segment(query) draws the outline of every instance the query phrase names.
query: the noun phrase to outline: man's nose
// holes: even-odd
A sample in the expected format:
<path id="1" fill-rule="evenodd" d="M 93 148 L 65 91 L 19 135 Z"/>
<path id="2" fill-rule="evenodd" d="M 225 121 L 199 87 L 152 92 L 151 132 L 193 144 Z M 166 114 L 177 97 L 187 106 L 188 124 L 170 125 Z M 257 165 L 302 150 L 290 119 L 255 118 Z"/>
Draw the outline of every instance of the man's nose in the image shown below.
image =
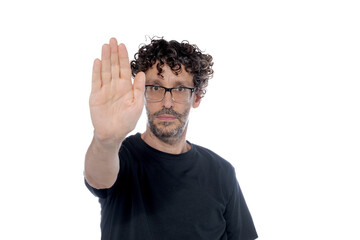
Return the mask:
<path id="1" fill-rule="evenodd" d="M 163 102 L 163 106 L 166 108 L 171 108 L 173 105 L 173 101 L 172 96 L 170 92 L 171 91 L 167 91 L 165 94 L 165 95 L 162 102 Z"/>

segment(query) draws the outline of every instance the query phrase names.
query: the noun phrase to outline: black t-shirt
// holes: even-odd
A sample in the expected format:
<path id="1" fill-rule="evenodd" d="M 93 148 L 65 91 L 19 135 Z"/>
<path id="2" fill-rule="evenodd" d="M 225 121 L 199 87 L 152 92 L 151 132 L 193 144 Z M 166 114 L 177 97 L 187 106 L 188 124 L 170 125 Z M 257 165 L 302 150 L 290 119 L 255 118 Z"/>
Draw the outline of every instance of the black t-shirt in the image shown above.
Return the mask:
<path id="1" fill-rule="evenodd" d="M 250 214 L 237 181 L 234 169 L 229 163 L 211 151 L 191 143 L 191 150 L 185 153 L 177 155 L 161 152 L 146 144 L 139 133 L 125 139 L 119 151 L 120 169 L 116 183 L 109 189 L 94 189 L 85 181 L 86 185 L 93 194 L 98 197 L 101 205 L 101 224 L 102 240 L 252 240 L 258 237 Z"/>

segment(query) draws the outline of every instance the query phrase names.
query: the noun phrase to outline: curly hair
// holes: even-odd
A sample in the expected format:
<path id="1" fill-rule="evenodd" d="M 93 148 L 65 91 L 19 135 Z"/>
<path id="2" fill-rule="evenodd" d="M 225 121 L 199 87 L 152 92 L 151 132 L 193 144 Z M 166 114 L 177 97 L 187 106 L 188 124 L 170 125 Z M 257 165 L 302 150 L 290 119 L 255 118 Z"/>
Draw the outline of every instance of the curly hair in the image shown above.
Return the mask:
<path id="1" fill-rule="evenodd" d="M 213 59 L 211 55 L 205 54 L 195 45 L 191 44 L 187 41 L 183 41 L 180 43 L 174 40 L 170 41 L 167 41 L 162 38 L 160 39 L 152 39 L 150 44 L 146 45 L 145 44 L 141 45 L 138 51 L 134 56 L 134 60 L 130 62 L 133 76 L 142 71 L 145 72 L 150 68 L 156 63 L 157 63 L 156 67 L 158 71 L 158 75 L 162 76 L 162 68 L 166 63 L 176 75 L 180 73 L 183 65 L 185 70 L 193 76 L 193 80 L 196 93 L 202 98 L 205 94 L 209 79 L 212 78 L 214 72 L 212 68 L 213 64 Z"/>

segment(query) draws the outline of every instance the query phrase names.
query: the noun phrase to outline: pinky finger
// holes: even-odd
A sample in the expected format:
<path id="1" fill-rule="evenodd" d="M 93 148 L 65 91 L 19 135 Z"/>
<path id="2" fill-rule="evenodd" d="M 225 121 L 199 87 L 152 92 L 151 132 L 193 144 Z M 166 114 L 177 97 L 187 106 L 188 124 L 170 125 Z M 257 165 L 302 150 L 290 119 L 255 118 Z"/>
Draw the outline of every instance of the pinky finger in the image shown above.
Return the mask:
<path id="1" fill-rule="evenodd" d="M 101 61 L 99 59 L 95 59 L 93 64 L 92 81 L 92 92 L 95 92 L 101 89 L 101 84 L 102 86 L 101 79 Z"/>

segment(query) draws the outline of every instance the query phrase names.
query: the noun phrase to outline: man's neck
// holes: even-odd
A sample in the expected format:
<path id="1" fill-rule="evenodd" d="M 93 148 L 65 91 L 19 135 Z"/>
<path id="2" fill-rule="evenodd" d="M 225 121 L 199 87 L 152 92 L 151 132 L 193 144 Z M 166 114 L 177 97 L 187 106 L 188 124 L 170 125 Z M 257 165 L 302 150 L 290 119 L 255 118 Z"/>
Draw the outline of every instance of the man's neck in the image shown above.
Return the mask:
<path id="1" fill-rule="evenodd" d="M 145 132 L 141 134 L 141 138 L 150 146 L 155 149 L 159 150 L 159 151 L 171 154 L 179 154 L 184 153 L 190 150 L 191 148 L 190 143 L 189 145 L 186 141 L 186 129 L 184 132 L 182 136 L 174 142 L 170 144 L 163 141 L 162 141 L 157 137 L 147 128 Z"/>

